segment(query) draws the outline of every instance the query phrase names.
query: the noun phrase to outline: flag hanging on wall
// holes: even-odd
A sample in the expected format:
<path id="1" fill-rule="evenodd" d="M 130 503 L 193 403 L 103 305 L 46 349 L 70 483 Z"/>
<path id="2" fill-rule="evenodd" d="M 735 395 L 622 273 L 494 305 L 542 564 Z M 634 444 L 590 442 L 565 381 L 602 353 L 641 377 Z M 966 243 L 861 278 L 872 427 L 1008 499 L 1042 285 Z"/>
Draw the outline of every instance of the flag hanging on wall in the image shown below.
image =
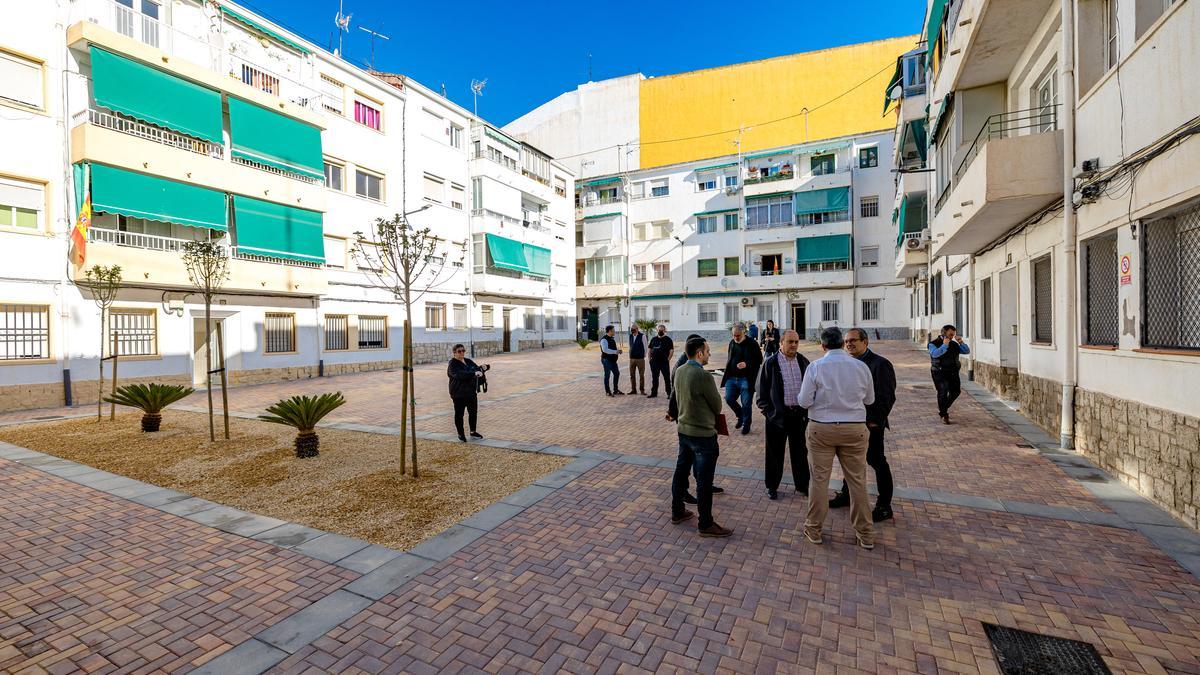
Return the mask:
<path id="1" fill-rule="evenodd" d="M 90 166 L 85 164 L 83 168 L 83 194 L 76 222 L 71 234 L 75 259 L 79 265 L 84 265 L 86 257 L 86 248 L 88 231 L 92 218 L 92 206 L 90 190 Z"/>

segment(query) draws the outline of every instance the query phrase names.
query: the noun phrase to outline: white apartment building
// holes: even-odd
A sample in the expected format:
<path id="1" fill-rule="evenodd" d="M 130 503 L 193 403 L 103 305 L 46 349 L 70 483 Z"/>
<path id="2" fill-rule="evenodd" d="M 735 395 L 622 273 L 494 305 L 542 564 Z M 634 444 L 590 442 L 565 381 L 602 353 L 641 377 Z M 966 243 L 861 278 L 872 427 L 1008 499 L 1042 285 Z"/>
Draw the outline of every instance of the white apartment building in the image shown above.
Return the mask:
<path id="1" fill-rule="evenodd" d="M 605 325 L 626 326 L 637 318 L 664 322 L 675 335 L 695 332 L 724 339 L 732 323 L 755 321 L 762 327 L 769 320 L 814 339 L 824 326 L 862 326 L 880 339 L 904 339 L 908 334 L 907 291 L 891 270 L 895 235 L 888 217 L 895 190 L 887 159 L 892 155 L 892 137 L 886 132 L 813 142 L 591 178 L 578 182 L 576 236 L 578 309 L 582 331 L 594 340 Z"/>
<path id="2" fill-rule="evenodd" d="M 574 338 L 572 248 L 568 235 L 574 177 L 566 168 L 527 144 L 517 143 L 461 108 L 404 76 L 368 73 L 234 4 L 209 0 L 69 0 L 57 3 L 7 3 L 0 39 L 0 248 L 0 409 L 49 406 L 95 399 L 99 358 L 118 346 L 121 379 L 200 384 L 205 375 L 203 303 L 190 284 L 179 252 L 187 240 L 217 241 L 230 254 L 230 275 L 212 309 L 223 333 L 228 379 L 237 384 L 393 367 L 401 357 L 404 305 L 374 282 L 370 257 L 352 255 L 360 231 L 369 235 L 375 220 L 406 212 L 414 228 L 428 227 L 444 242 L 444 272 L 415 303 L 413 325 L 417 361 L 448 358 L 450 344 L 464 342 L 477 354 L 542 347 Z M 85 270 L 95 265 L 121 265 L 124 282 L 101 338 L 100 315 L 85 284 Z M 83 266 L 72 261 L 69 235 L 85 199 L 94 209 Z"/>
<path id="3" fill-rule="evenodd" d="M 1028 417 L 1191 525 L 1200 526 L 1199 404 L 1189 383 L 1200 377 L 1200 100 L 1190 80 L 1200 66 L 1200 5 L 1180 0 L 1034 0 L 1008 3 L 985 0 L 931 1 L 927 17 L 925 54 L 928 70 L 928 167 L 934 170 L 926 187 L 907 187 L 908 178 L 930 174 L 902 174 L 901 199 L 927 189 L 929 264 L 922 273 L 919 245 L 897 254 L 897 273 L 919 279 L 913 293 L 919 330 L 956 322 L 971 336 L 973 378 L 1004 396 L 1015 399 Z M 905 88 L 901 98 L 901 122 L 918 119 L 919 99 Z M 909 157 L 901 152 L 895 161 L 901 169 Z"/>

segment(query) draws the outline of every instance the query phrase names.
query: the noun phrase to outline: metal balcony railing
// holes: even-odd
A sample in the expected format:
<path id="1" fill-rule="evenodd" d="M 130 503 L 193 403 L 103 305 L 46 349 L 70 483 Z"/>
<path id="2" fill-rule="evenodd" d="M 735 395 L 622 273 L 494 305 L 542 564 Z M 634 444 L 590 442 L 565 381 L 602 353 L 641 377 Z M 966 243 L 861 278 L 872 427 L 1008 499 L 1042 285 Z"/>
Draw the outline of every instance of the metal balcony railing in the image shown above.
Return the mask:
<path id="1" fill-rule="evenodd" d="M 613 204 L 622 202 L 621 196 L 613 196 L 611 197 L 589 198 L 585 200 L 585 206 L 591 206 Z"/>
<path id="2" fill-rule="evenodd" d="M 311 184 L 322 184 L 324 179 L 296 173 L 236 156 L 231 156 L 232 163 L 237 163 L 248 167 L 294 180 Z"/>
<path id="3" fill-rule="evenodd" d="M 185 150 L 217 159 L 224 159 L 224 146 L 198 139 L 138 121 L 134 119 L 91 107 L 88 111 L 88 121 L 94 125 L 144 139 L 167 146 Z"/>
<path id="4" fill-rule="evenodd" d="M 957 167 L 954 176 L 956 183 L 987 142 L 998 139 L 1051 132 L 1058 128 L 1058 113 L 1059 103 L 1030 109 L 995 114 L 987 118 Z"/>
<path id="5" fill-rule="evenodd" d="M 184 245 L 190 240 L 131 232 L 93 227 L 89 227 L 88 232 L 88 242 L 112 244 L 134 248 L 165 252 L 177 252 L 182 251 Z"/>
<path id="6" fill-rule="evenodd" d="M 283 259 L 271 257 L 239 251 L 236 247 L 232 247 L 232 257 L 236 259 L 249 261 L 287 266 L 312 268 L 319 269 L 323 267 L 323 263 L 314 261 Z"/>

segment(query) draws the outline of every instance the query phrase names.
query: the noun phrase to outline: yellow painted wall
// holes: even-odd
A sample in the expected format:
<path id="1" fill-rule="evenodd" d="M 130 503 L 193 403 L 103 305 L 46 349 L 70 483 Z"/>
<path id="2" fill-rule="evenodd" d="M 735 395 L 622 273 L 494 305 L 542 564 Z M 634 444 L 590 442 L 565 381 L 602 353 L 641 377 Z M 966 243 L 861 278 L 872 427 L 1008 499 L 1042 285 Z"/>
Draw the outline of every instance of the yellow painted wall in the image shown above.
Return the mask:
<path id="1" fill-rule="evenodd" d="M 754 127 L 742 135 L 742 152 L 894 128 L 894 115 L 881 116 L 884 90 L 894 70 L 896 58 L 914 47 L 919 37 L 915 35 L 643 80 L 640 90 L 640 164 L 645 168 L 736 153 L 737 132 L 710 134 L 746 126 Z M 806 135 L 806 114 L 795 115 L 804 107 L 814 109 L 854 87 L 847 95 L 808 114 Z M 796 114 L 789 120 L 765 124 L 763 122 Z"/>

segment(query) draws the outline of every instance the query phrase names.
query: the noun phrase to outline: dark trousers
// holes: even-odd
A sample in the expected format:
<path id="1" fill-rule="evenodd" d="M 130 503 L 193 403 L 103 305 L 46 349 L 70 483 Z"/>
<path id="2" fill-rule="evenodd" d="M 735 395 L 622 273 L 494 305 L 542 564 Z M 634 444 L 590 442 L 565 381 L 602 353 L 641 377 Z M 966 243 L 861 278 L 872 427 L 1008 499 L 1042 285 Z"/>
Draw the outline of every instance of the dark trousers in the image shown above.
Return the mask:
<path id="1" fill-rule="evenodd" d="M 891 471 L 885 455 L 885 430 L 883 426 L 868 427 L 869 439 L 866 459 L 869 466 L 874 470 L 878 492 L 876 507 L 890 508 L 893 492 L 893 480 Z M 847 485 L 843 482 L 842 493 L 848 498 L 849 494 Z"/>
<path id="2" fill-rule="evenodd" d="M 459 436 L 465 436 L 463 423 L 464 411 L 468 414 L 469 427 L 471 432 L 476 432 L 477 426 L 478 400 L 477 396 L 473 395 L 472 396 L 458 397 L 453 397 L 455 425 Z"/>
<path id="3" fill-rule="evenodd" d="M 939 415 L 945 416 L 954 402 L 960 396 L 960 379 L 959 370 L 934 369 L 930 372 L 937 391 L 937 399 Z"/>
<path id="4" fill-rule="evenodd" d="M 650 395 L 655 397 L 658 393 L 659 379 L 660 373 L 664 382 L 666 392 L 668 396 L 672 393 L 672 385 L 670 373 L 670 365 L 669 361 L 659 361 L 651 360 L 650 365 L 652 385 Z"/>
<path id="5" fill-rule="evenodd" d="M 604 385 L 606 393 L 611 393 L 619 389 L 619 385 L 620 371 L 618 362 L 616 360 L 602 359 L 602 363 L 604 370 Z M 610 375 L 612 379 L 612 384 L 610 389 Z"/>
<path id="6" fill-rule="evenodd" d="M 685 510 L 684 499 L 688 492 L 688 475 L 692 472 L 696 481 L 696 494 L 698 513 L 698 529 L 704 529 L 714 524 L 712 516 L 713 482 L 719 451 L 717 436 L 701 437 L 678 434 L 679 442 L 677 461 L 672 483 L 672 514 L 679 515 Z"/>
<path id="7" fill-rule="evenodd" d="M 783 426 L 777 425 L 768 421 L 766 425 L 765 474 L 765 485 L 768 490 L 777 490 L 782 480 L 786 444 L 789 451 L 792 475 L 796 489 L 807 494 L 810 476 L 807 445 L 805 434 L 808 419 L 800 407 L 786 408 L 783 417 Z"/>

